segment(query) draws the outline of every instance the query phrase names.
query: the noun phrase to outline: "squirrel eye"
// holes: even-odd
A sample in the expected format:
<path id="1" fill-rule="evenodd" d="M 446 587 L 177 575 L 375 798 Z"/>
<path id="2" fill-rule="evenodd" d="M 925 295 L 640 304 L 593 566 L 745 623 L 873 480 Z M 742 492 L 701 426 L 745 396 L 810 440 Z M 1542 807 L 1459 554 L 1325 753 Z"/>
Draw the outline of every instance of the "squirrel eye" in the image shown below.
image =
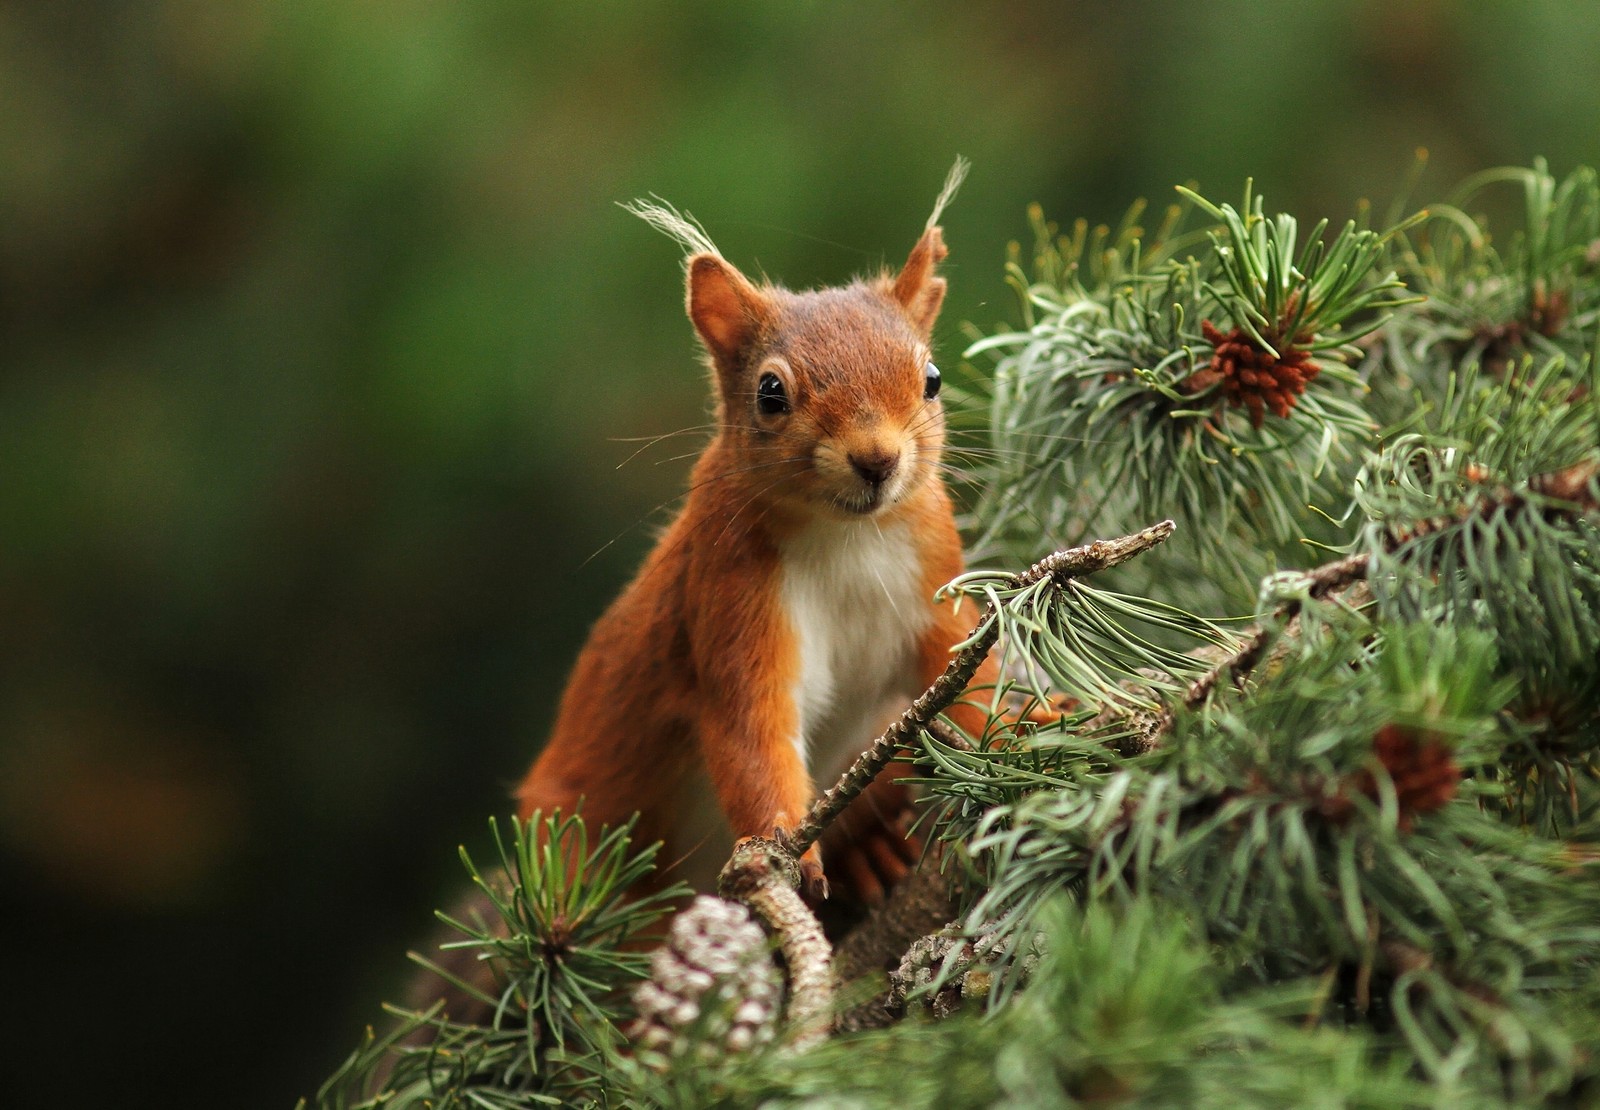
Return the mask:
<path id="1" fill-rule="evenodd" d="M 930 361 L 926 364 L 924 391 L 924 398 L 931 401 L 938 395 L 941 385 L 941 374 L 935 364 Z"/>
<path id="2" fill-rule="evenodd" d="M 759 380 L 756 395 L 757 410 L 764 415 L 778 415 L 790 412 L 790 404 L 782 382 L 774 373 L 763 373 Z"/>

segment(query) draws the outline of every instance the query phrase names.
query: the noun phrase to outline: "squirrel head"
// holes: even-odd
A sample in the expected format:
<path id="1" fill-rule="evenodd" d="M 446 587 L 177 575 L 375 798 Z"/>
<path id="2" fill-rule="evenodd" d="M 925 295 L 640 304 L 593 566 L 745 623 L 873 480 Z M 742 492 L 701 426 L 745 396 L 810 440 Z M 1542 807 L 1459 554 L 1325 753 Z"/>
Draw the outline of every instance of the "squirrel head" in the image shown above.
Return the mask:
<path id="1" fill-rule="evenodd" d="M 688 258 L 687 311 L 708 354 L 716 388 L 718 433 L 763 499 L 847 519 L 890 511 L 936 476 L 945 433 L 938 372 L 931 359 L 930 335 L 946 292 L 946 282 L 935 270 L 948 253 L 939 226 L 928 226 L 900 270 L 842 286 L 796 293 L 770 284 L 755 285 L 720 255 L 704 250 Z"/>

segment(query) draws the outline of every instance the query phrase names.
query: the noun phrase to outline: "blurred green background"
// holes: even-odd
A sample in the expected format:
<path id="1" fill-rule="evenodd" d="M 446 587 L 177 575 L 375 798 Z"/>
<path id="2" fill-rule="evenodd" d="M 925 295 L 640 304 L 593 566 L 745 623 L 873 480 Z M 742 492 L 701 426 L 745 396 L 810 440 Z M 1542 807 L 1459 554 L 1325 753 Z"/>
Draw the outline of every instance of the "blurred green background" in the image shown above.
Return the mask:
<path id="1" fill-rule="evenodd" d="M 1181 181 L 1233 200 L 1250 174 L 1272 203 L 1306 217 L 1351 215 L 1358 197 L 1388 201 L 1421 145 L 1432 151 L 1423 193 L 1438 192 L 1471 170 L 1547 155 L 1558 172 L 1600 159 L 1600 19 L 1587 3 L 1392 0 L 837 4 L 699 0 L 630 3 L 60 0 L 0 3 L 0 870 L 8 1003 L 8 1104 L 288 1107 L 355 1044 L 460 875 L 454 845 L 475 843 L 540 744 L 563 673 L 591 622 L 636 562 L 683 480 L 694 435 L 643 450 L 625 440 L 698 425 L 706 407 L 673 246 L 615 205 L 654 191 L 697 214 L 733 261 L 804 286 L 902 260 L 957 152 L 975 168 L 946 222 L 954 288 L 940 330 L 945 363 L 956 363 L 963 320 L 990 327 L 1013 312 L 1000 268 L 1033 200 L 1055 218 L 1115 219 L 1140 194 L 1164 204 Z"/>

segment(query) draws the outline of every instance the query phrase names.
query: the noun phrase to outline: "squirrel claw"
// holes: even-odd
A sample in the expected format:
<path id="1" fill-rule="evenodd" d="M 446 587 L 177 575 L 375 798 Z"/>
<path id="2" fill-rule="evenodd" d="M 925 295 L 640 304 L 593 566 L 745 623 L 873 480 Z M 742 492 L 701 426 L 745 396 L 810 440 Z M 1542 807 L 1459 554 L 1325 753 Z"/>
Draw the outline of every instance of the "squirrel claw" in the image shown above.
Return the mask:
<path id="1" fill-rule="evenodd" d="M 800 891 L 809 902 L 816 904 L 827 900 L 829 896 L 829 884 L 819 859 L 809 853 L 800 859 L 799 864 L 801 875 Z"/>

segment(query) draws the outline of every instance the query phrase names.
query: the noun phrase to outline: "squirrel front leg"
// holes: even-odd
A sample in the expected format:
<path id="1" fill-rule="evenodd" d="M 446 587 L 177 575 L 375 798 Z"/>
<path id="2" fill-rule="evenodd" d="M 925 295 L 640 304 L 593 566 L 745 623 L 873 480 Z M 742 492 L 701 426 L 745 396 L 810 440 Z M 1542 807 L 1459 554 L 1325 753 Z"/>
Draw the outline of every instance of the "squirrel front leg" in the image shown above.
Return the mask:
<path id="1" fill-rule="evenodd" d="M 747 699 L 736 705 L 725 696 L 702 708 L 699 739 L 707 773 L 733 834 L 737 839 L 789 830 L 804 819 L 816 793 L 795 741 L 798 734 L 798 713 L 786 691 L 771 689 L 757 693 L 748 683 L 741 688 Z M 828 897 L 819 845 L 813 845 L 799 860 L 804 895 L 814 902 Z"/>
<path id="2" fill-rule="evenodd" d="M 779 552 L 761 535 L 751 530 L 736 542 L 699 548 L 684 592 L 699 602 L 687 615 L 684 631 L 694 673 L 692 713 L 697 737 L 698 753 L 734 839 L 791 831 L 806 815 L 817 792 L 805 761 L 801 713 L 795 696 L 802 665 L 798 643 L 783 604 L 780 588 L 782 570 Z M 814 845 L 799 860 L 804 895 L 816 902 L 828 896 L 820 849 Z M 724 522 L 716 534 L 724 534 L 732 525 Z"/>

